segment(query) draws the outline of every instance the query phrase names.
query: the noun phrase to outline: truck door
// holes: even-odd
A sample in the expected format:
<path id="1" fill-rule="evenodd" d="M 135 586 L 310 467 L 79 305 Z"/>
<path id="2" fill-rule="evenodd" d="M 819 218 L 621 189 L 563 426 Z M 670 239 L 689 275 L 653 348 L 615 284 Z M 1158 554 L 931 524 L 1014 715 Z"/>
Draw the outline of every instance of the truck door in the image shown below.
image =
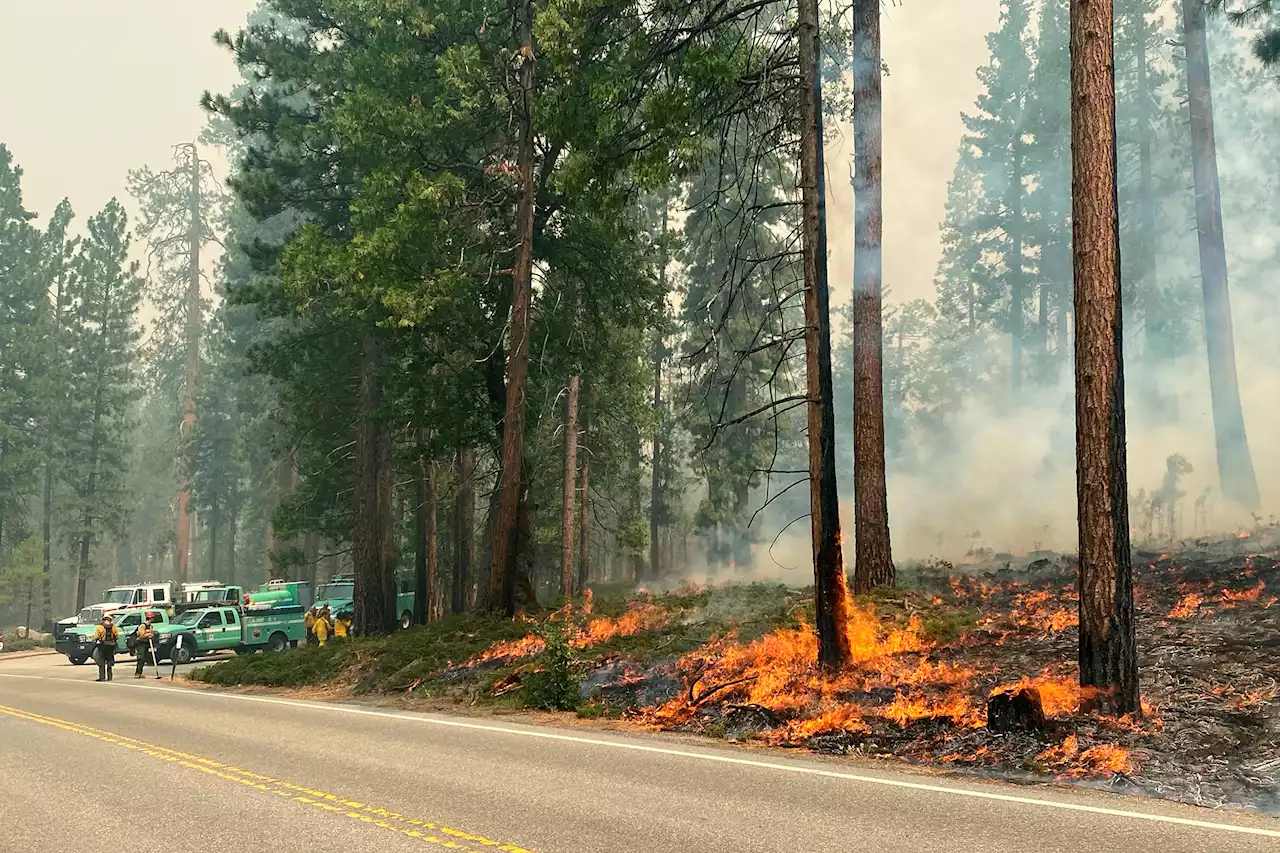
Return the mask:
<path id="1" fill-rule="evenodd" d="M 214 610 L 208 612 L 200 619 L 195 632 L 198 648 L 212 648 L 221 645 L 222 633 L 224 626 L 222 612 Z"/>
<path id="2" fill-rule="evenodd" d="M 237 644 L 245 641 L 244 639 L 238 614 L 235 611 L 229 610 L 226 613 L 226 625 L 224 629 L 224 642 L 231 644 Z"/>
<path id="3" fill-rule="evenodd" d="M 130 604 L 135 606 L 142 605 L 147 603 L 147 591 L 143 588 L 138 588 L 134 590 Z"/>

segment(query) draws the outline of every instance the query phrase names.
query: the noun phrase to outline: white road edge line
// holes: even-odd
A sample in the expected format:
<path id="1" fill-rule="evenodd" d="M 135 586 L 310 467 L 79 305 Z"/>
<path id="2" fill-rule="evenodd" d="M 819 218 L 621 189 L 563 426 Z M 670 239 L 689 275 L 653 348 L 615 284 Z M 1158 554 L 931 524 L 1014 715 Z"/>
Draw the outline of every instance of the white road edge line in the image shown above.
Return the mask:
<path id="1" fill-rule="evenodd" d="M 1024 805 L 1102 815 L 1242 834 L 1280 838 L 1280 830 L 1237 825 L 1021 796 L 885 778 L 721 755 L 542 731 L 470 722 L 430 716 L 371 710 L 341 705 L 220 692 L 124 683 L 117 686 L 200 696 L 408 721 L 418 723 L 514 735 L 666 755 L 684 758 L 851 781 L 874 785 Z M 70 683 L 82 683 L 68 679 L 0 673 L 2 678 L 21 678 Z"/>

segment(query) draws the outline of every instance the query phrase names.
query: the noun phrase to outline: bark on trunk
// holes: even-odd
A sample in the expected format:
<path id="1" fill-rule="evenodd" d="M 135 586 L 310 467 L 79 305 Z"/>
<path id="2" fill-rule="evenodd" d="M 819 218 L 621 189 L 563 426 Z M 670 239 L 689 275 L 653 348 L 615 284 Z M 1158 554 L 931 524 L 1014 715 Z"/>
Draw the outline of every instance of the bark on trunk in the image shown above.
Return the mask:
<path id="1" fill-rule="evenodd" d="M 865 593 L 877 586 L 893 586 L 895 575 L 891 552 L 887 502 L 883 378 L 882 282 L 882 142 L 880 0 L 857 0 L 853 6 L 854 186 L 855 190 L 853 320 L 854 379 L 853 408 L 854 440 L 855 550 L 854 593 Z"/>
<path id="2" fill-rule="evenodd" d="M 1013 400 L 1016 404 L 1021 392 L 1024 369 L 1023 361 L 1025 284 L 1023 279 L 1022 194 L 1022 155 L 1020 142 L 1014 141 L 1009 227 L 1010 248 L 1007 261 L 1009 267 L 1011 300 L 1009 319 L 1011 335 L 1011 376 L 1010 387 Z"/>
<path id="3" fill-rule="evenodd" d="M 472 592 L 474 581 L 475 545 L 475 506 L 474 485 L 475 451 L 469 448 L 458 449 L 457 458 L 458 486 L 456 498 L 455 519 L 456 523 L 455 538 L 456 545 L 452 608 L 455 613 L 463 612 L 473 607 Z"/>
<path id="4" fill-rule="evenodd" d="M 177 576 L 176 582 L 180 584 L 187 581 L 190 550 L 191 524 L 189 509 L 192 471 L 191 442 L 195 422 L 199 364 L 199 348 L 201 325 L 201 291 L 200 258 L 202 234 L 200 179 L 200 161 L 197 147 L 193 142 L 190 146 L 191 164 L 189 195 L 189 212 L 190 220 L 188 234 L 189 268 L 188 273 L 186 339 L 186 362 L 184 376 L 184 410 L 181 434 L 183 441 L 180 463 L 180 482 L 176 500 Z"/>
<path id="5" fill-rule="evenodd" d="M 359 374 L 355 455 L 355 522 L 353 555 L 355 579 L 354 615 L 357 632 L 364 636 L 387 634 L 394 629 L 398 615 L 396 611 L 390 548 L 391 504 L 389 434 L 377 415 L 381 400 L 379 370 L 381 362 L 380 343 L 374 333 L 367 333 L 364 339 Z"/>
<path id="6" fill-rule="evenodd" d="M 842 667 L 851 657 L 847 624 L 848 595 L 843 563 L 834 450 L 834 416 L 831 365 L 821 101 L 821 87 L 817 0 L 801 0 L 799 11 L 799 47 L 801 98 L 801 180 L 803 203 L 804 300 L 808 407 L 808 432 L 812 543 L 815 578 L 818 662 L 829 667 Z"/>
<path id="7" fill-rule="evenodd" d="M 1153 348 L 1155 334 L 1151 320 L 1157 309 L 1157 278 L 1156 273 L 1154 181 L 1152 159 L 1152 139 L 1154 132 L 1151 123 L 1148 49 L 1144 32 L 1145 14 L 1139 9 L 1134 16 L 1133 27 L 1140 35 L 1137 75 L 1139 106 L 1139 159 L 1138 244 L 1140 253 L 1141 285 L 1145 301 L 1144 310 L 1145 332 L 1148 354 Z"/>
<path id="8" fill-rule="evenodd" d="M 416 489 L 415 528 L 416 536 L 414 622 L 419 625 L 426 624 L 428 618 L 431 587 L 428 565 L 429 561 L 428 554 L 430 533 L 428 520 L 429 464 L 424 456 L 420 455 L 417 461 L 417 470 L 415 480 Z"/>
<path id="9" fill-rule="evenodd" d="M 1218 170 L 1206 30 L 1204 0 L 1183 0 L 1183 20 L 1192 147 L 1192 166 L 1205 318 L 1204 323 L 1217 458 L 1223 496 L 1247 510 L 1257 510 L 1261 500 L 1247 439 L 1236 369 Z"/>
<path id="10" fill-rule="evenodd" d="M 572 598 L 574 577 L 574 523 L 576 511 L 575 491 L 576 487 L 578 432 L 577 422 L 580 382 L 579 376 L 573 375 L 569 381 L 565 431 L 566 446 L 564 467 L 562 513 L 561 593 L 566 600 Z"/>
<path id="11" fill-rule="evenodd" d="M 664 358 L 664 340 L 660 331 L 655 333 L 653 360 L 654 383 L 653 390 L 653 402 L 656 421 L 653 443 L 653 453 L 651 477 L 650 530 L 650 559 L 651 575 L 655 578 L 661 577 L 663 569 L 659 545 L 659 512 L 661 504 L 662 428 L 662 369 Z M 665 304 L 667 289 L 667 259 L 665 238 L 668 230 L 669 198 L 664 190 L 662 218 L 662 250 L 660 262 L 660 291 Z"/>
<path id="12" fill-rule="evenodd" d="M 274 531 L 272 522 L 268 518 L 265 528 L 264 541 L 263 564 L 263 581 L 268 583 L 272 578 L 272 555 L 275 545 Z"/>
<path id="13" fill-rule="evenodd" d="M 577 588 L 578 594 L 585 594 L 588 588 L 590 573 L 590 499 L 589 468 L 590 457 L 584 453 L 582 468 L 581 503 L 581 534 L 580 557 L 578 568 Z M 584 429 L 584 443 L 586 437 Z"/>
<path id="14" fill-rule="evenodd" d="M 515 602 L 518 514 L 522 485 L 523 449 L 529 342 L 529 315 L 533 254 L 534 202 L 534 141 L 532 107 L 535 59 L 533 43 L 533 12 L 531 0 L 520 0 L 520 103 L 517 108 L 520 125 L 518 159 L 520 194 L 516 217 L 517 243 L 512 273 L 512 308 L 501 469 L 497 518 L 493 527 L 492 562 L 486 606 L 490 610 L 514 616 Z"/>
<path id="15" fill-rule="evenodd" d="M 218 540 L 221 522 L 217 499 L 215 498 L 212 504 L 210 518 L 209 536 L 210 542 L 209 577 L 216 578 L 218 573 Z"/>
<path id="16" fill-rule="evenodd" d="M 228 526 L 228 582 L 232 584 L 236 584 L 236 548 L 237 524 L 236 512 L 229 513 Z M 313 580 L 313 591 L 314 589 L 314 578 Z"/>
<path id="17" fill-rule="evenodd" d="M 437 524 L 436 471 L 434 462 L 427 462 L 425 467 L 426 533 L 426 589 L 427 599 L 425 613 L 426 622 L 438 620 L 442 615 L 438 606 L 440 591 L 438 561 L 438 533 Z"/>
<path id="18" fill-rule="evenodd" d="M 1076 334 L 1076 405 L 1079 553 L 1079 674 L 1085 708 L 1113 714 L 1140 713 L 1127 499 L 1119 232 L 1116 171 L 1116 137 L 1112 0 L 1070 0 L 1073 238 Z"/>

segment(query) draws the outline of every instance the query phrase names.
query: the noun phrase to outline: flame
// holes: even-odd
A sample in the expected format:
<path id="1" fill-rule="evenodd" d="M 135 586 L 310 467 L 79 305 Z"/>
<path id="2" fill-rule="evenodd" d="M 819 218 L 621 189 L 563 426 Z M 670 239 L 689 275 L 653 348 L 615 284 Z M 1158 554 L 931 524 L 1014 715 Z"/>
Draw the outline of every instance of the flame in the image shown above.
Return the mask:
<path id="1" fill-rule="evenodd" d="M 1204 599 L 1203 595 L 1196 593 L 1188 593 L 1167 613 L 1167 618 L 1174 619 L 1185 619 L 1195 615 Z"/>
<path id="2" fill-rule="evenodd" d="M 851 665 L 836 673 L 826 671 L 817 666 L 818 642 L 812 627 L 778 629 L 746 645 L 729 635 L 681 658 L 676 667 L 690 688 L 688 693 L 642 715 L 650 723 L 664 727 L 691 721 L 700 707 L 713 698 L 719 703 L 752 704 L 766 708 L 790 721 L 770 737 L 776 742 L 795 742 L 823 732 L 867 730 L 867 718 L 876 717 L 904 725 L 912 719 L 945 718 L 970 724 L 979 715 L 962 689 L 972 682 L 976 672 L 953 664 L 928 660 L 925 655 L 933 646 L 924 638 L 922 619 L 914 614 L 902 628 L 883 629 L 873 606 L 850 603 L 847 633 L 851 650 Z M 901 688 L 886 705 L 871 692 L 889 686 Z"/>
<path id="3" fill-rule="evenodd" d="M 671 616 L 666 611 L 649 601 L 631 602 L 626 613 L 616 617 L 600 617 L 589 620 L 582 626 L 575 629 L 574 635 L 569 641 L 569 645 L 580 648 L 596 645 L 618 636 L 630 636 L 644 631 L 658 629 L 669 623 Z M 546 646 L 545 642 L 539 635 L 531 633 L 517 640 L 502 641 L 494 644 L 484 651 L 468 660 L 466 666 L 473 667 L 495 660 L 512 661 L 534 656 L 542 652 Z M 548 621 L 569 619 L 572 615 L 572 605 L 568 604 L 549 616 Z M 592 604 L 591 594 L 588 589 L 583 607 L 584 615 L 590 613 Z"/>
<path id="4" fill-rule="evenodd" d="M 1088 776 L 1109 776 L 1117 774 L 1131 774 L 1135 769 L 1135 762 L 1131 753 L 1122 747 L 1111 744 L 1098 744 L 1081 752 L 1077 736 L 1073 734 L 1068 736 L 1062 743 L 1049 748 L 1036 755 L 1034 760 L 1038 763 L 1065 770 L 1059 776 L 1067 778 L 1082 778 Z"/>
<path id="5" fill-rule="evenodd" d="M 1017 682 L 998 686 L 992 689 L 989 695 L 994 695 L 1005 692 L 1014 693 L 1027 688 L 1033 688 L 1040 694 L 1042 709 L 1047 717 L 1061 716 L 1073 713 L 1078 709 L 1082 693 L 1079 683 L 1074 679 L 1064 676 L 1045 673 L 1035 678 L 1024 677 Z"/>
<path id="6" fill-rule="evenodd" d="M 1224 602 L 1234 603 L 1244 601 L 1257 601 L 1266 587 L 1265 582 L 1260 580 L 1253 587 L 1243 590 L 1234 590 L 1222 589 L 1220 594 L 1221 598 Z"/>

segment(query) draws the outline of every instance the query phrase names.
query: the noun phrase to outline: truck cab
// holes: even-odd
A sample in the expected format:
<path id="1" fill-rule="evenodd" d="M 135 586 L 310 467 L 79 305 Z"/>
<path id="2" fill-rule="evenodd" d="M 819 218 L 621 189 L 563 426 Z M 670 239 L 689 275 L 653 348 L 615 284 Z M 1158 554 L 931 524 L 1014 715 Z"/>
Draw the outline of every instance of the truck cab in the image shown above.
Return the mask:
<path id="1" fill-rule="evenodd" d="M 53 633 L 56 643 L 66 633 L 77 626 L 99 623 L 103 615 L 123 609 L 148 606 L 167 609 L 173 605 L 172 589 L 173 585 L 169 582 L 149 582 L 145 583 L 118 586 L 107 589 L 102 595 L 100 602 L 85 607 L 75 616 L 60 620 L 55 624 Z"/>

